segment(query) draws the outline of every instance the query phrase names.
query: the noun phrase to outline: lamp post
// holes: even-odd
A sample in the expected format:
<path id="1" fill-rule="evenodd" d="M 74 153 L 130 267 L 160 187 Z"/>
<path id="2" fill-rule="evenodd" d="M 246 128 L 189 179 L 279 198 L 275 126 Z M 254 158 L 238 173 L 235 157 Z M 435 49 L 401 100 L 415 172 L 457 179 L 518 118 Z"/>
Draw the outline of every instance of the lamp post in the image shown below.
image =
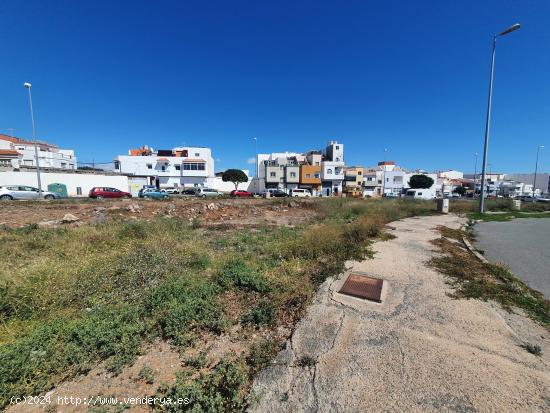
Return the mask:
<path id="1" fill-rule="evenodd" d="M 255 144 L 255 157 L 256 169 L 255 174 L 256 172 L 256 178 L 258 179 L 259 172 L 258 159 L 258 144 L 256 136 L 255 138 L 254 136 L 253 140 Z"/>
<path id="2" fill-rule="evenodd" d="M 480 199 L 479 211 L 482 215 L 484 213 L 485 189 L 485 180 L 487 161 L 489 140 L 490 122 L 491 108 L 492 98 L 493 82 L 495 58 L 496 46 L 497 37 L 503 36 L 519 29 L 521 24 L 516 23 L 497 35 L 493 35 L 493 42 L 491 63 L 489 91 L 486 121 L 485 136 L 483 157 L 482 170 L 482 175 Z"/>
<path id="3" fill-rule="evenodd" d="M 537 149 L 536 161 L 535 168 L 533 186 L 532 200 L 534 203 L 535 199 L 536 181 L 537 177 L 538 167 L 539 155 L 540 149 L 543 149 L 544 147 L 543 145 L 539 145 Z"/>
<path id="4" fill-rule="evenodd" d="M 382 193 L 381 197 L 384 197 L 385 193 L 385 187 L 386 171 L 386 167 L 385 163 L 387 155 L 388 150 L 386 147 L 384 150 L 384 164 L 382 165 L 383 169 L 383 176 L 382 189 Z"/>
<path id="5" fill-rule="evenodd" d="M 31 87 L 32 87 L 31 83 L 25 81 L 24 87 L 28 89 L 29 101 L 30 110 L 32 126 L 32 134 L 34 143 L 35 153 L 35 157 L 37 177 L 37 181 L 39 193 L 39 198 L 42 199 L 42 192 L 41 181 L 40 170 L 39 159 L 38 144 L 36 138 L 36 132 L 34 116 L 33 110 L 32 99 Z"/>
<path id="6" fill-rule="evenodd" d="M 476 192 L 477 174 L 477 168 L 478 158 L 478 154 L 477 152 L 474 154 L 475 158 L 474 175 L 474 197 Z"/>

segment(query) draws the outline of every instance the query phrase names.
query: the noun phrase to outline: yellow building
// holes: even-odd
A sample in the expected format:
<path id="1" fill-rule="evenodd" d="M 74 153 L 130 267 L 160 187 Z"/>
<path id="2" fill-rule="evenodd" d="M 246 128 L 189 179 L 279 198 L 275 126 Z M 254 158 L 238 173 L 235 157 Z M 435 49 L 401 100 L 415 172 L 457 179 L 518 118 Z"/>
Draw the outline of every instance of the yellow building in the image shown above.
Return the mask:
<path id="1" fill-rule="evenodd" d="M 358 197 L 363 197 L 364 171 L 364 167 L 348 167 L 344 169 L 344 174 L 345 174 L 343 191 L 349 196 Z"/>

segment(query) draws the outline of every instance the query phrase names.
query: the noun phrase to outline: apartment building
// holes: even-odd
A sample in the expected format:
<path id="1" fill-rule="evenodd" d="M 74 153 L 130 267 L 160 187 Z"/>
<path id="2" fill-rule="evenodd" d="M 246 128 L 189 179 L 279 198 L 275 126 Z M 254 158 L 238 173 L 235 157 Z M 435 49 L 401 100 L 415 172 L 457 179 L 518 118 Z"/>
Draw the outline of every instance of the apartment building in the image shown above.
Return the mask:
<path id="1" fill-rule="evenodd" d="M 322 185 L 321 174 L 322 169 L 321 165 L 322 161 L 322 155 L 321 151 L 311 151 L 306 154 L 306 162 L 300 166 L 300 188 L 309 189 L 313 195 L 317 195 L 320 193 Z"/>
<path id="2" fill-rule="evenodd" d="M 77 160 L 73 150 L 61 149 L 57 146 L 49 143 L 39 141 L 35 143 L 24 139 L 8 135 L 0 134 L 0 166 L 9 167 L 16 169 L 23 167 L 36 168 L 36 161 L 35 144 L 38 150 L 39 167 L 45 169 L 68 170 L 77 170 Z"/>
<path id="3" fill-rule="evenodd" d="M 147 146 L 136 149 L 130 149 L 128 155 L 119 155 L 114 160 L 115 171 L 138 180 L 140 184 L 156 186 L 160 188 L 173 187 L 194 187 L 207 186 L 208 179 L 215 177 L 214 162 L 210 148 L 200 147 L 177 147 L 166 150 L 162 149 L 156 150 Z"/>
<path id="4" fill-rule="evenodd" d="M 325 196 L 340 195 L 342 191 L 344 176 L 344 146 L 336 141 L 330 141 L 324 151 L 310 151 L 306 153 L 286 152 L 266 154 L 258 154 L 258 175 L 257 182 L 253 184 L 254 190 L 258 192 L 275 188 L 290 191 L 295 188 L 301 188 L 310 189 L 313 195 L 321 195 Z"/>
<path id="5" fill-rule="evenodd" d="M 363 197 L 364 193 L 364 189 L 363 185 L 364 181 L 364 168 L 362 167 L 352 166 L 354 167 L 344 167 L 344 184 L 343 191 L 347 196 L 356 197 Z"/>
<path id="6" fill-rule="evenodd" d="M 322 194 L 325 196 L 330 196 L 332 195 L 339 196 L 342 192 L 344 177 L 344 145 L 335 141 L 330 141 L 325 149 L 324 157 L 321 166 Z"/>

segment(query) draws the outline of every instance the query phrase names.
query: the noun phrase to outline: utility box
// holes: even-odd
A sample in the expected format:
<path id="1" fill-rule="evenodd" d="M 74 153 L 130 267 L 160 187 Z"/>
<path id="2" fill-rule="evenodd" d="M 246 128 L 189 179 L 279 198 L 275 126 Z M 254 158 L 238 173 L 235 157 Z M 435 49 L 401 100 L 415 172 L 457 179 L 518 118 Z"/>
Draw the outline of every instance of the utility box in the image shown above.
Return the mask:
<path id="1" fill-rule="evenodd" d="M 68 193 L 66 185 L 59 183 L 52 183 L 47 186 L 49 192 L 51 192 L 59 194 L 60 198 L 68 198 Z"/>
<path id="2" fill-rule="evenodd" d="M 512 200 L 512 207 L 516 210 L 520 210 L 521 208 L 521 200 L 517 199 L 518 200 Z"/>
<path id="3" fill-rule="evenodd" d="M 448 214 L 449 212 L 449 199 L 445 198 L 441 198 L 443 199 L 437 199 L 437 210 L 439 213 Z"/>

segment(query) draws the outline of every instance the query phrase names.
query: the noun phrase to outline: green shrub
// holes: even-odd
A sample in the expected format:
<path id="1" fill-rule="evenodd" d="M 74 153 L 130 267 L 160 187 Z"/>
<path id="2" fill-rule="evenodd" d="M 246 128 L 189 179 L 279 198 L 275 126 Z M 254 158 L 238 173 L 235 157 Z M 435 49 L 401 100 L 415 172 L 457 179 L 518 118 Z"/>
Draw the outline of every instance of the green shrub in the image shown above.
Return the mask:
<path id="1" fill-rule="evenodd" d="M 124 364 L 131 363 L 139 352 L 145 329 L 140 320 L 142 313 L 138 308 L 125 305 L 118 308 L 106 308 L 95 311 L 81 318 L 70 321 L 60 318 L 50 321 L 35 329 L 29 334 L 12 343 L 0 345 L 0 406 L 6 406 L 11 396 L 35 395 L 50 390 L 58 381 L 89 371 L 100 359 L 110 359 L 108 367 L 112 372 L 118 372 Z"/>
<path id="2" fill-rule="evenodd" d="M 263 301 L 258 304 L 252 308 L 245 314 L 243 316 L 241 320 L 243 324 L 254 324 L 258 326 L 272 324 L 275 319 L 275 311 L 272 303 L 268 301 Z"/>
<path id="3" fill-rule="evenodd" d="M 260 370 L 269 365 L 270 362 L 277 353 L 277 348 L 276 344 L 272 341 L 268 340 L 264 340 L 259 342 L 252 345 L 250 352 L 246 360 L 252 374 L 256 374 Z"/>
<path id="4" fill-rule="evenodd" d="M 217 276 L 217 282 L 223 287 L 227 288 L 233 286 L 241 288 L 245 290 L 265 293 L 269 291 L 269 286 L 266 280 L 259 274 L 251 269 L 240 259 L 235 259 L 225 264 Z"/>
<path id="5" fill-rule="evenodd" d="M 167 411 L 174 412 L 204 412 L 211 413 L 240 412 L 244 410 L 248 377 L 247 370 L 242 360 L 232 360 L 228 358 L 223 358 L 208 375 L 201 374 L 199 378 L 191 380 L 188 375 L 179 375 L 175 385 L 169 388 L 160 389 L 160 396 L 173 399 L 184 398 L 189 399 L 189 404 L 180 406 L 170 405 L 166 407 Z"/>

